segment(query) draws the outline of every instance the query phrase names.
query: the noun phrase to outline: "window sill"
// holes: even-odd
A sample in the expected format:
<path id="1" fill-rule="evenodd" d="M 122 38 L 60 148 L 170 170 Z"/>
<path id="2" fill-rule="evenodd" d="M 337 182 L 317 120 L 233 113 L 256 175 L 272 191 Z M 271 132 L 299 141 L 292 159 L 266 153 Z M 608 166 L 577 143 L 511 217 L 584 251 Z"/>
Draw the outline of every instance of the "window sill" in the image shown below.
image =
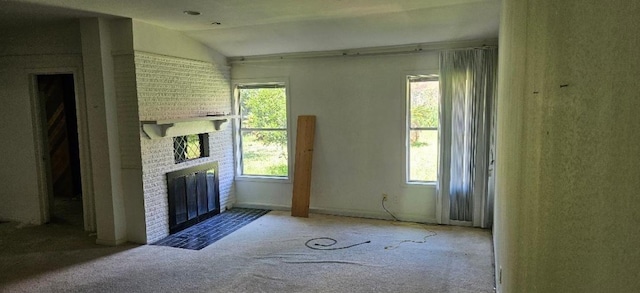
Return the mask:
<path id="1" fill-rule="evenodd" d="M 273 183 L 286 184 L 291 183 L 291 179 L 288 177 L 280 177 L 258 176 L 236 175 L 235 180 L 235 181 L 248 182 L 254 182 Z"/>
<path id="2" fill-rule="evenodd" d="M 437 182 L 432 182 L 414 181 L 407 181 L 409 182 L 405 182 L 406 187 L 407 186 L 414 187 L 425 187 L 436 188 L 437 184 Z"/>

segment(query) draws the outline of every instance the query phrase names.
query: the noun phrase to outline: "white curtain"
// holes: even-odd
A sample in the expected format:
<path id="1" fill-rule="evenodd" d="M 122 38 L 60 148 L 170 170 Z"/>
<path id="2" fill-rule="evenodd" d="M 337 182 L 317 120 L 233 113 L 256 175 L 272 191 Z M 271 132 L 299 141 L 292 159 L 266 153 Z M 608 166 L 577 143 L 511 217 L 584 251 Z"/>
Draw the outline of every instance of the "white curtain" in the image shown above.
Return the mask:
<path id="1" fill-rule="evenodd" d="M 450 121 L 443 121 L 443 136 L 444 148 L 448 148 L 442 157 L 441 166 L 441 185 L 444 199 L 448 198 L 450 220 L 469 222 L 478 227 L 491 227 L 493 214 L 493 194 L 488 193 L 489 179 L 493 180 L 494 176 L 489 176 L 489 170 L 492 163 L 490 155 L 494 122 L 494 103 L 497 75 L 497 48 L 484 48 L 446 51 L 440 53 L 440 77 L 441 97 L 444 111 L 448 112 L 442 118 Z"/>

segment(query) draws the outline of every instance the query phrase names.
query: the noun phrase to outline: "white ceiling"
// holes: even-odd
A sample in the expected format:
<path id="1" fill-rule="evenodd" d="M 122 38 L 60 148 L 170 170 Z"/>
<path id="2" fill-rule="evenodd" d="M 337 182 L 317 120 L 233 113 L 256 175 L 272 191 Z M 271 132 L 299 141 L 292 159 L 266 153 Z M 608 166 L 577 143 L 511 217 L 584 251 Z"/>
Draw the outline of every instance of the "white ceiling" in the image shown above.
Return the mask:
<path id="1" fill-rule="evenodd" d="M 498 37 L 500 0 L 192 0 L 181 1 L 169 0 L 26 0 L 8 1 L 0 0 L 0 25 L 27 19 L 36 20 L 91 16 L 95 13 L 132 18 L 182 32 L 229 57 L 360 48 L 451 41 L 488 39 Z M 184 15 L 183 10 L 194 10 L 203 13 L 198 16 Z M 222 25 L 211 25 L 218 21 Z"/>

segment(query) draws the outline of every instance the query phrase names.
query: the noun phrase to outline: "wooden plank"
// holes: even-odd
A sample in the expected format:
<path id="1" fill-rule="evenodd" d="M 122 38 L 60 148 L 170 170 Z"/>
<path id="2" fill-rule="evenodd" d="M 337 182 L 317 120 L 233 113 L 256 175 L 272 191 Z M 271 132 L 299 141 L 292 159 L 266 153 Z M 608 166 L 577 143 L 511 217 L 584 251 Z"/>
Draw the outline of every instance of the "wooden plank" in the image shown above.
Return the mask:
<path id="1" fill-rule="evenodd" d="M 291 209 L 292 216 L 301 217 L 308 217 L 310 200 L 311 174 L 316 117 L 313 115 L 298 115 L 297 128 L 296 149 L 293 184 L 292 211 Z"/>

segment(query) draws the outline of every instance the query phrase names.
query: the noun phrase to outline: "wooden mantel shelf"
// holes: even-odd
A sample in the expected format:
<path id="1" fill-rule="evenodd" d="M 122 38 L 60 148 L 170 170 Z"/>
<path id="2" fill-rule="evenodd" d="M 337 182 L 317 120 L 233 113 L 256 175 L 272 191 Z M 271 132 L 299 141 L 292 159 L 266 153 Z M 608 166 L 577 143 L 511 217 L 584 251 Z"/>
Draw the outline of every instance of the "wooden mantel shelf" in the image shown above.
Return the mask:
<path id="1" fill-rule="evenodd" d="M 231 119 L 238 118 L 240 117 L 237 115 L 224 115 L 220 116 L 207 116 L 186 118 L 159 120 L 153 120 L 141 121 L 142 130 L 147 137 L 151 139 L 180 136 L 192 134 L 207 133 L 220 130 L 223 125 Z"/>

